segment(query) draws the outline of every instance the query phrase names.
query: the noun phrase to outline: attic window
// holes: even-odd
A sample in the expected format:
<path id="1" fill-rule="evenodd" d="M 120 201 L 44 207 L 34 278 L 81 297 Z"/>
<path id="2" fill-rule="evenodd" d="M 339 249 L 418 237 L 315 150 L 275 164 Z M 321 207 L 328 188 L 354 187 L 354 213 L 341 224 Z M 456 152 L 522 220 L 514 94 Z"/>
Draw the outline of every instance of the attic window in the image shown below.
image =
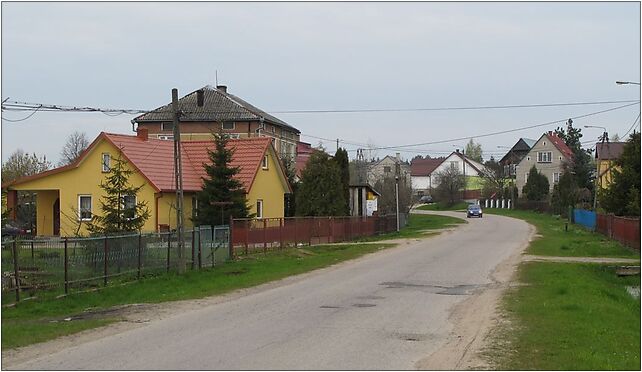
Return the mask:
<path id="1" fill-rule="evenodd" d="M 222 125 L 222 129 L 227 130 L 234 130 L 235 128 L 235 122 L 223 122 Z"/>
<path id="2" fill-rule="evenodd" d="M 268 168 L 268 155 L 266 155 L 263 157 L 262 164 L 262 169 L 267 170 Z"/>
<path id="3" fill-rule="evenodd" d="M 101 171 L 104 173 L 106 173 L 110 171 L 110 154 L 108 153 L 104 153 L 102 154 L 101 163 Z"/>
<path id="4" fill-rule="evenodd" d="M 543 145 L 545 148 L 546 144 L 546 141 L 543 141 Z"/>

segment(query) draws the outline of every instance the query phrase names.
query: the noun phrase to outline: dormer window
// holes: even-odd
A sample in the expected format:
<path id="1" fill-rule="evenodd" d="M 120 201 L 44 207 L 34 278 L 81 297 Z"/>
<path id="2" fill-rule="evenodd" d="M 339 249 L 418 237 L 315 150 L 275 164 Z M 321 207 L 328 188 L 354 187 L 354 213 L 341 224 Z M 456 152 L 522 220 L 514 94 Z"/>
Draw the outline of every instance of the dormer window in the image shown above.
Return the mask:
<path id="1" fill-rule="evenodd" d="M 101 169 L 103 173 L 106 173 L 110 171 L 110 154 L 108 153 L 104 153 L 102 154 L 101 165 Z"/>

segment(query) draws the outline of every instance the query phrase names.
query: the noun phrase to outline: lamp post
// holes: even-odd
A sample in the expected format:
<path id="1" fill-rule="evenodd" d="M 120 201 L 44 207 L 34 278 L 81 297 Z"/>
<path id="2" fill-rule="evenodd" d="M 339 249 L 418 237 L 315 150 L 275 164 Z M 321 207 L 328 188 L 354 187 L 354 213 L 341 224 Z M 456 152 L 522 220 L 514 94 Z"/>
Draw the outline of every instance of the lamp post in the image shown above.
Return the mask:
<path id="1" fill-rule="evenodd" d="M 398 189 L 399 183 L 399 175 L 395 175 L 395 189 L 396 209 L 396 224 L 397 232 L 401 231 L 400 230 L 399 210 L 399 187 Z"/>
<path id="2" fill-rule="evenodd" d="M 640 85 L 640 82 L 623 81 L 616 81 L 615 83 L 618 85 Z"/>

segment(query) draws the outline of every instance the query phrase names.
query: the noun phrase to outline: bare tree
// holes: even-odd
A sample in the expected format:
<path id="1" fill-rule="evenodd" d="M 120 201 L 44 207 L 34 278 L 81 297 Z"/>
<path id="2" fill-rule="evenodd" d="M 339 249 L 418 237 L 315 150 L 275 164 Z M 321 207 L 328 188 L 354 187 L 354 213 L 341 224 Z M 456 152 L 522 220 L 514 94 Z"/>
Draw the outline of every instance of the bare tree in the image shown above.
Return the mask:
<path id="1" fill-rule="evenodd" d="M 474 142 L 472 138 L 471 138 L 469 142 L 466 144 L 465 151 L 465 156 L 476 161 L 481 163 L 483 161 L 481 144 L 477 143 Z"/>
<path id="2" fill-rule="evenodd" d="M 89 140 L 84 132 L 76 131 L 70 134 L 61 152 L 61 159 L 58 165 L 63 166 L 71 163 L 76 160 L 81 153 L 89 146 Z"/>
<path id="3" fill-rule="evenodd" d="M 25 153 L 23 150 L 19 149 L 12 153 L 6 161 L 2 165 L 2 179 L 3 183 L 22 177 L 32 175 L 46 171 L 51 168 L 51 164 L 44 155 L 42 158 L 38 157 L 35 153 L 31 154 Z"/>
<path id="4" fill-rule="evenodd" d="M 436 174 L 438 185 L 436 188 L 437 197 L 443 202 L 449 205 L 453 205 L 457 201 L 461 199 L 461 191 L 465 184 L 465 178 L 458 168 L 452 167 L 447 167 L 447 168 Z"/>

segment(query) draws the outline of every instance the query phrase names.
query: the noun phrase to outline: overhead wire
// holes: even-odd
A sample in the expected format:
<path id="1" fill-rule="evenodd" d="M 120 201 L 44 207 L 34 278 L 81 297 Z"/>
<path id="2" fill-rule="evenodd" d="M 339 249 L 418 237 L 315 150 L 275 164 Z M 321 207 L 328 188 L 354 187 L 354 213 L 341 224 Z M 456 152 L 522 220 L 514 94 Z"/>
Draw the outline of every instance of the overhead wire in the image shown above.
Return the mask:
<path id="1" fill-rule="evenodd" d="M 622 137 L 623 137 L 623 139 L 627 136 L 632 129 L 636 126 L 636 124 L 640 119 L 640 113 L 638 113 L 637 117 L 630 128 L 627 131 Z"/>

